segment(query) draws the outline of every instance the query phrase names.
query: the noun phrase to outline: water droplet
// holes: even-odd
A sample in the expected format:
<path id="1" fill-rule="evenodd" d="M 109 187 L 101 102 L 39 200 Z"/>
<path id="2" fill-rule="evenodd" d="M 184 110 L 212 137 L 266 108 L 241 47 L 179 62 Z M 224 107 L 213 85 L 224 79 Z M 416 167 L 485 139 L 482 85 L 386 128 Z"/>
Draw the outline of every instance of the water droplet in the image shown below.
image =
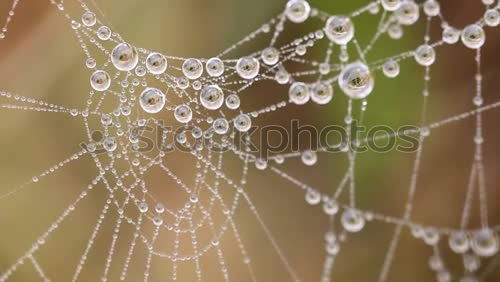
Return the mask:
<path id="1" fill-rule="evenodd" d="M 315 151 L 309 150 L 307 150 L 303 152 L 301 156 L 301 159 L 304 164 L 308 166 L 312 166 L 316 164 L 317 160 L 317 154 Z"/>
<path id="2" fill-rule="evenodd" d="M 411 1 L 404 1 L 400 6 L 395 13 L 396 17 L 397 18 L 399 23 L 403 25 L 411 25 L 415 24 L 418 20 L 420 15 L 419 7 L 415 2 Z"/>
<path id="3" fill-rule="evenodd" d="M 400 6 L 402 1 L 400 0 L 381 0 L 381 3 L 384 9 L 388 11 L 396 11 Z"/>
<path id="4" fill-rule="evenodd" d="M 311 90 L 311 99 L 316 103 L 322 105 L 329 103 L 332 100 L 333 96 L 333 87 L 325 82 L 321 81 L 318 82 L 312 85 Z"/>
<path id="5" fill-rule="evenodd" d="M 123 71 L 129 71 L 133 69 L 137 66 L 139 60 L 137 49 L 133 46 L 127 43 L 120 43 L 112 50 L 111 55 L 111 60 L 116 69 Z"/>
<path id="6" fill-rule="evenodd" d="M 312 189 L 308 189 L 306 193 L 305 198 L 306 202 L 311 205 L 316 205 L 320 203 L 321 201 L 321 193 L 316 190 Z"/>
<path id="7" fill-rule="evenodd" d="M 287 2 L 285 13 L 288 19 L 293 22 L 296 23 L 301 23 L 307 20 L 309 17 L 311 10 L 310 6 L 307 1 L 303 0 L 291 0 Z"/>
<path id="8" fill-rule="evenodd" d="M 238 95 L 234 94 L 230 94 L 230 95 L 226 97 L 226 101 L 225 101 L 227 108 L 231 109 L 232 110 L 238 109 L 240 106 L 240 99 Z"/>
<path id="9" fill-rule="evenodd" d="M 440 11 L 440 3 L 435 0 L 427 0 L 424 4 L 424 11 L 426 15 L 431 17 L 439 15 Z"/>
<path id="10" fill-rule="evenodd" d="M 457 43 L 460 38 L 460 31 L 455 28 L 448 26 L 447 26 L 443 29 L 442 38 L 444 42 L 449 44 L 453 44 Z"/>
<path id="11" fill-rule="evenodd" d="M 150 54 L 149 54 L 146 60 L 146 66 L 150 73 L 155 74 L 161 74 L 165 72 L 167 68 L 168 65 L 167 60 L 165 56 L 159 53 L 152 53 Z"/>
<path id="12" fill-rule="evenodd" d="M 106 151 L 111 152 L 115 151 L 117 147 L 117 143 L 114 137 L 108 137 L 103 140 L 103 146 Z"/>
<path id="13" fill-rule="evenodd" d="M 95 14 L 91 12 L 85 12 L 82 16 L 82 22 L 85 26 L 89 27 L 94 26 L 97 20 Z"/>
<path id="14" fill-rule="evenodd" d="M 396 77 L 399 75 L 400 71 L 399 63 L 398 62 L 393 60 L 388 60 L 383 66 L 383 72 L 387 77 L 392 78 Z"/>
<path id="15" fill-rule="evenodd" d="M 255 161 L 255 165 L 257 169 L 261 170 L 265 170 L 267 167 L 267 160 L 261 158 L 257 158 Z"/>
<path id="16" fill-rule="evenodd" d="M 206 69 L 208 74 L 213 77 L 217 77 L 221 76 L 224 72 L 225 69 L 224 64 L 222 60 L 218 58 L 212 58 L 208 60 L 206 64 Z"/>
<path id="17" fill-rule="evenodd" d="M 211 110 L 216 110 L 220 108 L 224 102 L 224 95 L 222 90 L 219 86 L 215 85 L 211 85 L 206 87 L 201 91 L 200 96 L 200 101 L 201 103 L 206 109 Z"/>
<path id="18" fill-rule="evenodd" d="M 191 121 L 192 117 L 192 111 L 190 107 L 186 105 L 183 104 L 176 107 L 176 108 L 174 111 L 174 115 L 177 121 L 181 122 L 182 123 L 187 123 Z"/>
<path id="19" fill-rule="evenodd" d="M 429 45 L 420 45 L 422 46 L 418 47 L 414 54 L 415 59 L 417 63 L 423 66 L 428 66 L 432 65 L 435 61 L 436 57 L 435 51 L 433 47 Z"/>
<path id="20" fill-rule="evenodd" d="M 275 65 L 279 60 L 280 53 L 279 50 L 273 47 L 268 47 L 262 51 L 261 57 L 263 61 L 266 65 Z"/>
<path id="21" fill-rule="evenodd" d="M 197 79 L 202 76 L 203 70 L 203 66 L 200 60 L 192 58 L 185 60 L 182 66 L 182 70 L 184 75 L 189 79 L 193 80 Z"/>
<path id="22" fill-rule="evenodd" d="M 499 25 L 500 23 L 500 13 L 498 10 L 494 9 L 490 9 L 485 12 L 484 19 L 485 24 L 491 27 L 495 27 Z"/>
<path id="23" fill-rule="evenodd" d="M 101 40 L 109 40 L 111 36 L 111 31 L 109 27 L 105 26 L 102 26 L 97 29 L 97 37 Z"/>
<path id="24" fill-rule="evenodd" d="M 325 33 L 330 40 L 339 45 L 345 45 L 353 39 L 354 35 L 354 26 L 352 22 L 349 17 L 343 16 L 332 16 L 327 20 L 325 28 Z"/>
<path id="25" fill-rule="evenodd" d="M 255 78 L 258 74 L 260 69 L 260 64 L 258 60 L 252 57 L 243 57 L 238 60 L 236 66 L 236 70 L 240 77 L 244 79 L 251 79 Z"/>
<path id="26" fill-rule="evenodd" d="M 473 49 L 477 49 L 481 47 L 482 47 L 485 42 L 486 38 L 485 37 L 485 33 L 482 27 L 476 24 L 472 24 L 464 28 L 461 35 L 461 39 L 464 45 L 469 48 Z"/>
<path id="27" fill-rule="evenodd" d="M 362 99 L 368 96 L 372 91 L 374 87 L 374 80 L 368 68 L 365 64 L 358 62 L 345 66 L 342 70 L 338 79 L 340 87 L 347 96 L 353 99 Z"/>
<path id="28" fill-rule="evenodd" d="M 97 70 L 91 75 L 90 79 L 90 83 L 93 89 L 97 91 L 105 91 L 110 88 L 111 83 L 111 79 L 108 73 L 102 70 Z"/>
<path id="29" fill-rule="evenodd" d="M 468 251 L 469 247 L 469 240 L 466 233 L 459 231 L 455 232 L 453 232 L 450 236 L 448 242 L 450 247 L 453 252 L 460 254 L 462 254 Z"/>
<path id="30" fill-rule="evenodd" d="M 152 113 L 152 114 L 160 112 L 163 108 L 166 102 L 166 99 L 164 93 L 158 89 L 154 88 L 146 88 L 141 94 L 139 98 L 140 105 L 143 110 L 148 113 Z"/>
<path id="31" fill-rule="evenodd" d="M 238 131 L 243 132 L 247 132 L 251 127 L 252 123 L 251 119 L 248 115 L 244 114 L 241 114 L 235 118 L 233 124 L 234 122 L 234 126 Z"/>
<path id="32" fill-rule="evenodd" d="M 341 222 L 345 230 L 352 233 L 361 231 L 363 228 L 365 224 L 365 220 L 364 218 L 359 211 L 352 209 L 348 209 L 343 212 L 343 213 L 341 217 Z"/>
<path id="33" fill-rule="evenodd" d="M 289 97 L 291 101 L 292 102 L 298 105 L 302 105 L 308 102 L 310 98 L 310 93 L 309 88 L 305 83 L 299 82 L 294 82 L 289 89 Z"/>
<path id="34" fill-rule="evenodd" d="M 487 257 L 495 255 L 499 249 L 499 243 L 497 235 L 493 231 L 489 229 L 482 229 L 482 230 L 474 232 L 472 236 L 471 246 L 474 251 L 477 255 Z"/>
<path id="35" fill-rule="evenodd" d="M 212 127 L 213 127 L 215 132 L 218 134 L 222 135 L 227 133 L 229 129 L 229 125 L 228 121 L 224 118 L 218 118 L 213 122 Z"/>

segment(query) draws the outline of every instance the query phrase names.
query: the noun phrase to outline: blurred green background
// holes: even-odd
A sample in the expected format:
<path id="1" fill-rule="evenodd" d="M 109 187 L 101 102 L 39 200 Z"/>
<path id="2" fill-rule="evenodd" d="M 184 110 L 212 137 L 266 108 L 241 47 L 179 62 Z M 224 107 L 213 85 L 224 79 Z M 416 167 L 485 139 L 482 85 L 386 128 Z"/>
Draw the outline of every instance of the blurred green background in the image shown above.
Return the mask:
<path id="1" fill-rule="evenodd" d="M 147 1 L 99 0 L 98 4 L 115 29 L 130 43 L 170 55 L 189 57 L 211 57 L 240 39 L 283 10 L 285 0 L 151 0 Z M 0 89 L 74 108 L 81 108 L 87 98 L 89 72 L 75 36 L 67 23 L 48 1 L 21 1 L 5 41 L 0 41 Z M 324 235 L 329 221 L 319 208 L 306 205 L 302 191 L 269 171 L 257 171 L 251 167 L 247 191 L 284 253 L 302 281 L 318 281 L 324 261 Z M 62 114 L 1 109 L 0 114 L 0 173 L 1 195 L 78 151 L 78 144 L 85 138 L 83 124 Z M 473 155 L 474 120 L 468 119 L 432 132 L 425 146 L 412 221 L 439 226 L 458 227 Z M 0 272 L 10 266 L 55 219 L 89 182 L 97 170 L 88 157 L 70 164 L 54 174 L 0 202 Z M 394 152 L 383 154 L 369 152 L 359 156 L 356 172 L 356 191 L 358 207 L 397 217 L 402 215 L 409 187 L 413 155 Z M 474 52 L 459 45 L 437 49 L 437 63 L 432 68 L 431 94 L 428 121 L 435 121 L 473 109 L 475 63 Z M 418 125 L 422 103 L 423 69 L 411 59 L 401 63 L 401 75 L 392 81 L 376 73 L 376 88 L 368 100 L 368 110 L 365 117 L 366 125 Z M 99 191 L 90 196 L 36 255 L 47 274 L 54 281 L 68 281 L 86 244 L 104 200 L 105 192 Z M 393 225 L 371 221 L 361 233 L 349 237 L 342 247 L 332 274 L 334 281 L 374 281 L 378 276 L 394 229 Z M 245 204 L 240 204 L 235 217 L 243 241 L 250 255 L 258 281 L 291 281 L 286 271 L 258 223 Z M 388 281 L 435 281 L 435 276 L 426 265 L 433 250 L 404 229 Z M 346 160 L 344 155 L 321 154 L 317 166 L 305 168 L 297 158 L 283 164 L 284 171 L 324 192 L 332 193 L 344 172 Z M 485 156 L 490 224 L 500 223 L 498 163 L 500 135 L 496 127 L 499 114 L 494 110 L 484 114 Z M 258 121 L 261 126 L 270 122 L 285 123 L 294 118 L 313 125 L 341 124 L 346 111 L 347 100 L 336 86 L 334 101 L 327 106 L 308 105 L 299 109 L 292 106 Z M 500 39 L 498 30 L 488 28 L 487 44 L 483 52 L 483 73 L 485 104 L 496 102 L 500 85 L 498 63 Z M 384 35 L 367 59 L 371 61 L 414 49 L 423 42 L 424 25 L 421 20 L 418 25 L 405 29 L 403 39 L 395 41 Z M 81 281 L 97 281 L 102 273 L 114 223 L 110 217 L 81 277 Z M 460 27 L 480 17 L 484 11 L 478 1 L 461 0 L 442 4 L 443 13 L 450 23 Z M 231 281 L 250 281 L 233 235 L 228 231 L 221 240 Z M 242 101 L 244 110 L 257 109 L 271 101 L 275 102 L 285 97 L 287 89 L 265 86 L 248 90 Z M 364 5 L 367 1 L 328 1 L 314 0 L 311 4 L 332 14 L 346 13 Z M 357 38 L 364 47 L 375 31 L 379 16 L 366 15 L 355 21 Z M 204 281 L 222 281 L 216 256 L 213 252 L 201 260 Z M 150 281 L 170 281 L 171 262 L 154 257 Z M 140 243 L 130 273 L 130 281 L 142 280 L 146 249 Z M 448 266 L 458 278 L 463 272 L 459 258 L 448 251 L 446 239 L 442 237 L 440 245 Z M 27 263 L 15 273 L 11 281 L 37 281 L 37 275 Z M 178 281 L 194 281 L 194 263 L 179 263 Z M 314 30 L 313 24 L 299 27 L 286 26 L 285 38 L 293 39 Z M 189 161 L 175 160 L 174 167 L 189 175 Z M 471 227 L 478 227 L 478 205 L 474 201 Z M 0 1 L 0 20 L 6 16 L 10 2 Z M 227 165 L 227 174 L 240 175 L 241 165 Z M 128 245 L 121 241 L 116 258 L 123 260 Z M 435 20 L 431 32 L 433 41 L 439 39 L 441 31 Z M 76 1 L 66 0 L 69 11 L 78 11 Z M 110 281 L 117 281 L 118 268 L 112 270 Z M 500 271 L 496 271 L 487 281 L 497 281 Z M 169 190 L 157 193 L 163 197 L 170 197 Z M 244 49 L 234 56 L 258 49 Z M 265 47 L 265 42 L 257 41 L 258 48 Z M 324 56 L 319 50 L 315 56 L 320 60 Z"/>

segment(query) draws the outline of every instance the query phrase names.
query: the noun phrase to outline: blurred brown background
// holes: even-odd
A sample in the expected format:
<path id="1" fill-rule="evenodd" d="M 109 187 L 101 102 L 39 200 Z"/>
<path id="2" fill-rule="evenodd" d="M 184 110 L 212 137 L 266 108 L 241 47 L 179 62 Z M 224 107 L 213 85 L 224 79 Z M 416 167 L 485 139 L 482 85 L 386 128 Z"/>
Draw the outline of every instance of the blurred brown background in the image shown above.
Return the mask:
<path id="1" fill-rule="evenodd" d="M 170 55 L 202 57 L 213 56 L 255 29 L 271 17 L 282 11 L 286 0 L 152 0 L 148 1 L 98 0 L 98 4 L 115 29 L 129 42 Z M 88 91 L 88 71 L 85 67 L 84 57 L 68 24 L 47 0 L 21 1 L 6 38 L 0 42 L 0 89 L 78 109 L 85 102 Z M 329 219 L 318 208 L 306 205 L 302 191 L 269 171 L 257 171 L 252 167 L 249 175 L 247 192 L 302 281 L 318 281 L 324 260 L 324 234 Z M 0 174 L 2 194 L 78 151 L 78 145 L 85 137 L 82 123 L 65 115 L 1 109 L 0 114 Z M 439 226 L 458 227 L 473 154 L 474 119 L 468 119 L 432 132 L 425 146 L 412 219 L 416 222 Z M 10 266 L 55 219 L 88 183 L 96 171 L 90 159 L 83 158 L 0 203 L 0 272 Z M 358 207 L 397 217 L 402 215 L 409 186 L 413 155 L 391 152 L 386 154 L 368 153 L 360 155 L 356 170 Z M 437 63 L 432 68 L 431 96 L 428 120 L 435 121 L 473 109 L 475 63 L 474 52 L 458 44 L 437 49 Z M 366 121 L 368 125 L 387 124 L 392 125 L 417 124 L 420 116 L 423 69 L 410 60 L 401 63 L 401 75 L 393 81 L 377 74 L 376 89 L 370 98 Z M 37 256 L 46 273 L 54 281 L 68 281 L 84 248 L 103 203 L 105 192 L 99 191 L 90 196 L 51 238 Z M 378 275 L 395 226 L 379 222 L 370 222 L 360 234 L 349 237 L 335 263 L 333 281 L 375 281 Z M 235 218 L 259 281 L 291 281 L 258 223 L 245 204 L 241 204 Z M 388 281 L 435 281 L 435 276 L 427 266 L 432 250 L 405 228 Z M 498 176 L 500 149 L 500 135 L 497 129 L 498 109 L 484 113 L 485 156 L 490 224 L 500 223 Z M 318 164 L 311 168 L 303 166 L 298 159 L 288 161 L 282 166 L 289 174 L 325 192 L 331 192 L 337 185 L 346 164 L 345 156 L 320 155 Z M 298 118 L 305 124 L 342 123 L 347 101 L 336 87 L 336 100 L 326 107 L 308 105 L 297 110 L 294 106 L 269 116 L 269 120 L 285 123 L 292 118 Z M 487 42 L 483 52 L 483 86 L 486 105 L 498 101 L 500 33 L 498 29 L 487 28 Z M 423 23 L 406 30 L 402 40 L 395 42 L 384 36 L 368 60 L 374 60 L 413 49 L 422 42 Z M 462 0 L 442 3 L 443 13 L 450 23 L 460 27 L 480 17 L 484 11 L 480 1 Z M 80 281 L 96 281 L 102 273 L 114 223 L 111 217 L 87 265 Z M 227 232 L 221 240 L 232 281 L 250 281 L 232 233 Z M 260 87 L 242 100 L 244 109 L 256 109 L 272 95 L 282 95 L 275 88 Z M 367 1 L 316 1 L 311 4 L 333 14 L 363 6 Z M 204 281 L 222 281 L 214 252 L 202 260 Z M 154 258 L 150 281 L 170 281 L 171 262 Z M 378 17 L 368 16 L 355 24 L 362 44 L 373 34 Z M 144 270 L 145 247 L 141 243 L 129 275 L 130 281 L 141 281 Z M 463 273 L 459 258 L 448 251 L 446 238 L 442 238 L 440 246 L 456 279 Z M 12 277 L 12 281 L 34 281 L 38 279 L 32 267 L 26 264 Z M 179 263 L 179 281 L 194 281 L 194 263 Z M 6 16 L 11 1 L 0 1 L 0 24 Z M 306 25 L 285 36 L 290 39 L 309 32 L 311 28 Z M 474 201 L 472 227 L 478 227 L 478 205 Z M 229 165 L 227 174 L 238 175 L 242 167 Z M 173 166 L 180 170 L 193 164 L 179 160 Z M 123 241 L 116 258 L 124 258 L 127 244 Z M 439 39 L 441 31 L 435 22 L 431 38 Z M 498 281 L 498 270 L 486 281 Z M 75 9 L 76 3 L 66 0 L 68 6 Z M 157 193 L 169 198 L 169 191 Z M 117 281 L 116 269 L 110 281 Z"/>

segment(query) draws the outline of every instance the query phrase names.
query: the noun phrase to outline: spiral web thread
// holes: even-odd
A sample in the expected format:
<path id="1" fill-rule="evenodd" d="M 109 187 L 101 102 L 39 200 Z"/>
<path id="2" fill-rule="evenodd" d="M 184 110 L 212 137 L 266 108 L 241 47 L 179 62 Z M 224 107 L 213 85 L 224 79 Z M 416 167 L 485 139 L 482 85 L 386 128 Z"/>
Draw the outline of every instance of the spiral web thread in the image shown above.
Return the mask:
<path id="1" fill-rule="evenodd" d="M 215 57 L 223 59 L 226 69 L 221 77 L 212 77 L 206 74 L 191 83 L 184 77 L 181 65 L 187 58 L 168 56 L 168 70 L 160 76 L 138 71 L 122 72 L 116 70 L 110 59 L 99 62 L 99 56 L 109 57 L 114 46 L 124 41 L 115 29 L 108 40 L 98 38 L 96 29 L 109 24 L 93 1 L 86 3 L 80 0 L 82 14 L 96 12 L 98 22 L 90 26 L 81 24 L 80 15 L 74 16 L 65 11 L 64 1 L 50 0 L 71 27 L 86 57 L 89 68 L 109 71 L 111 75 L 111 87 L 101 93 L 91 90 L 86 104 L 80 109 L 69 108 L 37 99 L 21 96 L 8 91 L 1 91 L 1 107 L 5 110 L 16 110 L 57 113 L 83 122 L 88 139 L 85 147 L 14 189 L 0 197 L 3 202 L 20 190 L 34 185 L 71 163 L 87 158 L 94 162 L 98 173 L 44 233 L 40 235 L 30 248 L 8 267 L 1 272 L 0 281 L 8 281 L 19 268 L 31 265 L 42 280 L 51 281 L 36 258 L 37 251 L 44 247 L 65 220 L 78 211 L 79 204 L 98 188 L 107 191 L 107 198 L 76 266 L 71 281 L 78 281 L 106 219 L 115 214 L 113 237 L 107 251 L 102 280 L 126 279 L 138 248 L 142 245 L 148 250 L 143 278 L 146 282 L 150 277 L 153 259 L 170 261 L 172 268 L 170 280 L 180 279 L 177 265 L 192 263 L 198 281 L 203 280 L 203 269 L 199 259 L 208 252 L 216 252 L 221 274 L 225 281 L 237 279 L 231 276 L 221 246 L 231 232 L 242 255 L 239 259 L 247 266 L 247 275 L 254 281 L 261 280 L 254 269 L 243 237 L 234 218 L 238 208 L 246 207 L 250 210 L 278 255 L 285 270 L 293 281 L 300 281 L 299 275 L 291 264 L 247 192 L 247 176 L 253 162 L 260 169 L 267 169 L 305 193 L 308 204 L 317 205 L 331 220 L 326 232 L 327 242 L 321 281 L 330 281 L 336 257 L 344 241 L 355 233 L 347 228 L 333 228 L 336 214 L 354 213 L 356 220 L 394 224 L 395 229 L 380 270 L 378 281 L 387 281 L 403 229 L 409 228 L 414 236 L 432 246 L 434 252 L 433 259 L 440 262 L 439 267 L 431 266 L 439 281 L 451 281 L 451 276 L 440 256 L 439 239 L 458 234 L 466 234 L 472 241 L 479 232 L 499 233 L 500 225 L 493 225 L 488 222 L 485 167 L 482 158 L 482 113 L 500 107 L 500 101 L 485 105 L 478 101 L 482 101 L 481 47 L 476 49 L 476 75 L 475 108 L 439 121 L 427 121 L 427 108 L 430 98 L 431 65 L 425 67 L 423 103 L 419 129 L 408 132 L 419 139 L 408 189 L 408 195 L 403 215 L 398 218 L 366 210 L 356 205 L 356 153 L 347 146 L 344 151 L 349 162 L 342 180 L 329 194 L 307 184 L 304 175 L 296 176 L 286 172 L 284 160 L 304 157 L 304 152 L 276 154 L 263 161 L 255 154 L 231 146 L 228 152 L 218 152 L 202 146 L 182 156 L 193 160 L 195 171 L 193 184 L 177 175 L 169 166 L 169 155 L 161 152 L 138 152 L 128 133 L 139 125 L 157 125 L 161 122 L 142 111 L 138 104 L 138 94 L 143 88 L 154 84 L 166 89 L 167 103 L 163 110 L 173 113 L 178 105 L 185 104 L 192 109 L 193 123 L 208 133 L 213 119 L 224 117 L 233 122 L 239 114 L 247 114 L 253 121 L 269 113 L 285 110 L 293 101 L 284 93 L 280 102 L 246 113 L 235 110 L 206 111 L 196 97 L 202 86 L 217 84 L 227 94 L 242 95 L 260 81 L 276 81 L 276 72 L 285 71 L 288 63 L 300 64 L 304 70 L 290 73 L 289 85 L 302 79 L 334 85 L 347 61 L 362 61 L 373 72 L 381 71 L 388 59 L 396 62 L 412 59 L 415 54 L 413 50 L 371 62 L 366 62 L 366 56 L 371 50 L 398 20 L 392 12 L 382 10 L 381 1 L 370 2 L 348 15 L 355 23 L 357 17 L 373 14 L 379 18 L 378 28 L 368 45 L 362 47 L 355 38 L 348 44 L 356 51 L 349 54 L 347 47 L 334 45 L 319 29 L 277 47 L 281 37 L 289 23 L 285 11 Z M 412 221 L 414 197 L 418 188 L 422 154 L 430 132 L 467 119 L 476 119 L 473 159 L 460 227 L 454 228 L 430 226 Z M 241 79 L 235 70 L 236 59 L 226 58 L 241 46 L 267 34 L 270 38 L 269 45 L 279 49 L 279 62 L 271 66 L 260 63 L 260 72 L 254 79 Z M 175 210 L 163 205 L 155 195 L 145 174 L 157 168 L 189 196 L 184 207 Z M 448 25 L 442 15 L 431 16 L 421 13 L 419 21 L 425 21 L 427 26 L 423 42 L 437 49 L 446 44 L 443 40 L 431 41 L 429 33 L 431 24 Z M 126 251 L 124 263 L 116 263 L 116 249 L 124 225 L 131 225 L 135 231 Z M 349 100 L 346 116 L 346 127 L 355 116 L 362 123 L 364 112 L 368 110 L 366 99 L 361 101 Z M 94 140 L 93 130 L 100 130 L 117 142 L 117 149 L 100 154 L 95 153 L 105 145 Z M 240 160 L 242 174 L 233 178 L 224 172 L 224 161 L 228 154 Z M 323 62 L 305 58 L 305 54 L 321 42 L 329 42 Z M 464 271 L 466 278 L 486 278 L 495 267 L 496 259 L 481 270 L 468 269 Z M 480 210 L 481 227 L 473 229 L 468 228 L 475 192 Z M 212 147 L 228 146 L 235 137 L 234 133 L 209 138 Z M 14 0 L 1 33 L 1 39 L 6 40 L 8 28 L 19 0 Z M 170 251 L 157 247 L 165 233 L 175 234 Z M 309 16 L 325 23 L 331 15 L 313 8 Z M 181 237 L 191 241 L 192 253 L 180 253 Z M 200 241 L 198 230 L 204 226 L 210 230 L 211 240 Z M 138 47 L 140 66 L 152 51 Z M 95 125 L 104 116 L 112 119 L 111 126 Z M 313 153 L 327 158 L 328 147 L 320 147 Z M 341 58 L 338 63 L 332 63 L 334 48 L 339 48 Z M 349 203 L 340 203 L 339 196 L 348 192 Z M 112 267 L 119 267 L 119 277 L 110 277 Z M 357 140 L 349 136 L 349 143 L 367 143 L 368 139 Z M 485 8 L 498 10 L 500 6 L 485 2 Z M 233 192 L 231 197 L 222 197 L 222 190 Z M 262 50 L 249 55 L 260 60 Z M 114 111 L 105 110 L 106 103 L 113 103 Z M 492 237 L 486 244 L 498 244 L 498 238 Z M 219 226 L 215 219 L 217 213 L 224 218 Z M 375 138 L 379 140 L 398 137 L 385 135 Z M 477 24 L 484 27 L 484 19 L 478 19 Z M 168 131 L 161 137 L 166 140 Z M 359 106 L 359 116 L 354 114 Z M 329 70 L 321 71 L 327 65 Z M 208 59 L 200 59 L 204 64 Z"/>

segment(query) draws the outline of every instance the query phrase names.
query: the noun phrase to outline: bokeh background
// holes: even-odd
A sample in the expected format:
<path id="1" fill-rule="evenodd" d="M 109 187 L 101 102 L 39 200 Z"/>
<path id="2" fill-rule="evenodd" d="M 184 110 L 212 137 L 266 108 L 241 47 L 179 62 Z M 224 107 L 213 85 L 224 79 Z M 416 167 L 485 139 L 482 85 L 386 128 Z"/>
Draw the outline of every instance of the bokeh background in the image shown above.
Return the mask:
<path id="1" fill-rule="evenodd" d="M 240 39 L 283 10 L 285 0 L 148 0 L 96 0 L 106 17 L 128 42 L 167 54 L 188 57 L 211 57 Z M 68 24 L 47 0 L 20 1 L 6 39 L 0 42 L 0 89 L 74 108 L 80 108 L 87 98 L 89 70 L 85 66 L 85 59 Z M 306 205 L 303 191 L 269 171 L 258 171 L 252 168 L 249 174 L 247 190 L 259 212 L 302 281 L 318 281 L 324 260 L 324 235 L 329 221 L 320 208 Z M 6 192 L 76 152 L 85 136 L 82 121 L 59 114 L 1 109 L 0 114 L 0 194 Z M 459 225 L 473 154 L 474 120 L 467 119 L 432 132 L 425 146 L 412 221 L 430 225 L 455 227 Z M 41 181 L 0 202 L 0 272 L 10 266 L 55 219 L 89 182 L 97 170 L 90 159 L 82 158 Z M 370 152 L 359 155 L 356 172 L 357 207 L 397 217 L 402 215 L 407 195 L 414 155 L 395 152 L 381 154 Z M 436 121 L 473 109 L 475 53 L 459 44 L 437 49 L 437 62 L 432 68 L 431 94 L 428 121 Z M 422 105 L 423 69 L 410 59 L 401 63 L 401 75 L 392 81 L 376 73 L 376 89 L 370 97 L 365 119 L 367 126 L 383 124 L 395 127 L 418 124 Z M 51 238 L 37 256 L 47 275 L 55 281 L 68 281 L 93 228 L 106 193 L 98 191 L 90 196 Z M 349 237 L 335 263 L 333 281 L 374 281 L 378 276 L 394 229 L 393 225 L 371 221 L 360 234 Z M 261 227 L 246 205 L 237 208 L 235 219 L 259 281 L 291 281 Z M 389 281 L 433 281 L 436 275 L 429 270 L 428 263 L 432 248 L 417 240 L 405 228 L 389 277 Z M 499 156 L 498 109 L 484 113 L 485 157 L 490 224 L 500 223 Z M 348 102 L 337 87 L 336 98 L 327 106 L 308 105 L 298 108 L 292 106 L 258 120 L 259 126 L 271 123 L 285 124 L 294 118 L 313 125 L 342 124 Z M 282 165 L 286 172 L 324 192 L 333 192 L 347 165 L 345 156 L 338 154 L 321 155 L 315 167 L 304 167 L 297 158 Z M 483 51 L 483 86 L 486 105 L 498 101 L 500 31 L 487 27 L 487 44 Z M 375 60 L 414 49 L 423 42 L 424 23 L 405 29 L 403 39 L 395 41 L 384 35 L 367 60 Z M 450 23 L 459 27 L 478 19 L 485 11 L 480 1 L 461 0 L 442 3 L 443 13 Z M 97 281 L 103 272 L 114 220 L 110 218 L 81 276 L 81 281 Z M 226 233 L 221 242 L 232 281 L 250 281 L 233 235 Z M 286 88 L 264 85 L 249 90 L 242 99 L 243 109 L 255 109 L 286 95 Z M 348 13 L 368 1 L 331 1 L 311 0 L 311 4 L 332 14 Z M 365 16 L 355 22 L 358 39 L 363 46 L 375 31 L 378 16 Z M 202 262 L 204 281 L 222 281 L 216 255 L 210 253 Z M 171 262 L 154 258 L 151 281 L 170 281 Z M 448 251 L 446 238 L 442 238 L 440 245 L 449 267 L 457 278 L 464 272 L 459 258 Z M 146 250 L 141 244 L 130 272 L 130 281 L 142 280 Z M 157 196 L 175 200 L 181 197 L 174 192 L 175 186 L 159 178 L 150 180 L 158 186 Z M 27 263 L 12 277 L 12 281 L 37 281 L 37 275 Z M 294 38 L 314 30 L 313 24 L 298 27 L 288 25 L 283 40 Z M 179 281 L 195 281 L 194 263 L 180 263 Z M 181 175 L 194 173 L 193 163 L 179 158 L 172 165 Z M 230 159 L 226 168 L 228 174 L 239 175 L 242 165 Z M 249 48 L 242 48 L 235 57 L 265 47 L 265 42 L 258 41 Z M 5 18 L 11 3 L 0 0 L 0 24 Z M 473 208 L 471 227 L 479 227 L 477 200 Z M 118 261 L 124 258 L 127 244 L 123 241 L 116 256 Z M 441 31 L 435 21 L 431 31 L 433 39 L 439 39 Z M 65 0 L 69 11 L 78 11 L 77 1 Z M 495 270 L 486 281 L 498 281 L 500 271 Z M 112 270 L 112 281 L 116 281 L 118 270 Z M 318 49 L 317 58 L 324 57 Z"/>

